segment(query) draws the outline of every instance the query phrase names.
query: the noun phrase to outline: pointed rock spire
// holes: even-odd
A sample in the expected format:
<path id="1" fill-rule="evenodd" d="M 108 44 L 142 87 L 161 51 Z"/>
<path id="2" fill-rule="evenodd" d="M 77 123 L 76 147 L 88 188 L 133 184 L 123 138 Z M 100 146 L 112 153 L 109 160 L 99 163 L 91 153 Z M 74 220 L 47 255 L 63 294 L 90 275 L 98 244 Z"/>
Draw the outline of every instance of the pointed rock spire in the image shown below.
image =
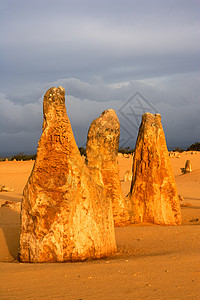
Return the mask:
<path id="1" fill-rule="evenodd" d="M 135 149 L 135 155 L 133 161 L 133 175 L 130 193 L 127 199 L 131 213 L 133 211 L 132 220 L 136 223 L 145 222 L 168 225 L 177 225 L 181 224 L 181 216 L 179 200 L 175 181 L 172 169 L 166 144 L 165 137 L 161 122 L 161 116 L 157 114 L 144 113 L 142 117 L 142 121 L 140 126 Z"/>
<path id="2" fill-rule="evenodd" d="M 93 177 L 98 184 L 105 188 L 106 194 L 112 202 L 113 210 L 113 214 L 115 226 L 126 226 L 129 222 L 129 216 L 125 201 L 122 194 L 120 180 L 119 176 L 118 155 L 119 142 L 120 132 L 120 124 L 116 114 L 113 109 L 108 109 L 101 114 L 100 117 L 94 120 L 91 125 L 88 132 L 87 143 L 86 147 L 87 165 Z"/>
<path id="3" fill-rule="evenodd" d="M 43 131 L 38 145 L 37 156 L 32 172 L 24 189 L 23 195 L 21 217 L 20 252 L 20 260 L 24 262 L 52 262 L 75 261 L 84 260 L 88 258 L 99 258 L 108 256 L 114 254 L 116 249 L 111 202 L 105 196 L 103 188 L 97 185 L 91 176 L 89 171 L 82 159 L 74 138 L 70 122 L 66 113 L 65 102 L 65 91 L 63 87 L 57 88 L 50 88 L 44 96 L 43 109 L 44 114 Z"/>

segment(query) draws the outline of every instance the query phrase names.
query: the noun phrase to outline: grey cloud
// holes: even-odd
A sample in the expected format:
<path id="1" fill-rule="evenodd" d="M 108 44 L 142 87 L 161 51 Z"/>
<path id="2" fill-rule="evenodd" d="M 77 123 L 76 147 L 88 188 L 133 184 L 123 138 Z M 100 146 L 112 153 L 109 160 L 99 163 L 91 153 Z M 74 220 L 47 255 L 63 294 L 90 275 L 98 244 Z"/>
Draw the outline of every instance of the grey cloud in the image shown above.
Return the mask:
<path id="1" fill-rule="evenodd" d="M 61 82 L 65 83 L 65 87 L 73 81 L 75 89 L 70 91 L 77 97 L 70 96 L 66 88 L 66 100 L 67 110 L 74 128 L 77 141 L 83 143 L 86 141 L 87 131 L 92 120 L 100 115 L 103 110 L 110 108 L 115 109 L 121 123 L 122 129 L 122 134 L 126 134 L 123 129 L 124 127 L 131 136 L 131 144 L 133 147 L 137 136 L 137 131 L 136 127 L 140 125 L 134 119 L 131 121 L 137 125 L 134 127 L 128 122 L 126 117 L 133 118 L 129 116 L 124 117 L 120 112 L 120 108 L 125 104 L 127 100 L 137 92 L 141 93 L 147 101 L 151 105 L 162 115 L 162 120 L 166 135 L 169 147 L 178 146 L 186 147 L 200 138 L 198 129 L 200 125 L 199 117 L 200 113 L 200 99 L 199 76 L 176 76 L 163 79 L 158 78 L 153 80 L 143 81 L 134 81 L 117 87 L 117 85 L 107 86 L 102 84 L 98 85 L 94 88 L 93 84 L 89 84 L 73 79 L 65 79 Z M 103 96 L 103 102 L 99 102 L 99 92 L 101 88 Z M 133 105 L 134 112 L 142 115 L 143 111 L 139 110 Z M 82 95 L 87 96 L 87 100 L 82 101 L 77 95 Z M 146 111 L 152 112 L 150 106 L 146 105 L 147 107 Z M 82 129 L 82 133 L 78 134 L 80 126 Z"/>
<path id="2" fill-rule="evenodd" d="M 162 116 L 162 122 L 166 136 L 168 144 L 172 149 L 176 147 L 180 147 L 187 148 L 191 144 L 197 141 L 199 141 L 200 137 L 200 132 L 199 130 L 200 126 L 200 122 L 199 118 L 200 110 L 199 104 L 194 104 L 177 107 L 176 108 L 170 105 L 161 102 L 158 106 Z"/>
<path id="3" fill-rule="evenodd" d="M 133 115 L 122 115 L 120 111 L 121 108 L 131 96 L 138 92 L 147 100 L 145 111 L 150 111 L 152 105 L 162 116 L 162 120 L 169 147 L 178 146 L 186 147 L 200 138 L 199 133 L 199 128 L 200 124 L 199 117 L 200 112 L 199 97 L 200 93 L 199 82 L 199 76 L 187 77 L 182 77 L 178 77 L 161 79 L 161 78 L 145 80 L 139 80 L 120 84 L 107 85 L 100 81 L 93 84 L 73 78 L 67 78 L 43 85 L 43 93 L 52 86 L 64 85 L 66 92 L 66 107 L 68 115 L 71 121 L 76 140 L 79 146 L 85 145 L 88 129 L 93 119 L 97 117 L 106 109 L 111 108 L 115 109 L 121 124 L 121 142 L 128 141 L 128 146 L 134 146 L 141 116 L 144 111 L 137 109 L 138 103 L 132 103 L 132 108 L 140 117 L 136 120 Z M 2 108 L 0 118 L 1 132 L 3 147 L 8 149 L 13 142 L 12 148 L 19 144 L 16 137 L 20 137 L 24 136 L 24 143 L 20 143 L 22 150 L 27 149 L 27 145 L 30 144 L 30 149 L 36 149 L 37 142 L 41 134 L 42 118 L 42 103 L 40 98 L 36 103 L 20 104 L 15 104 L 2 93 L 0 99 Z M 35 99 L 34 93 L 31 99 Z M 35 142 L 32 141 L 34 136 Z M 190 96 L 190 101 L 187 100 Z M 133 127 L 132 123 L 136 124 Z M 12 137 L 16 134 L 15 138 Z"/>
<path id="4" fill-rule="evenodd" d="M 59 1 L 51 0 L 35 0 L 34 2 L 25 0 L 18 0 L 18 2 L 11 0 L 6 0 L 7 6 L 13 13 L 18 10 L 19 18 L 29 18 L 32 16 L 38 15 L 38 17 L 43 17 L 48 16 L 51 20 L 57 16 L 64 16 L 68 17 L 76 15 L 79 19 L 82 15 L 86 18 L 93 16 L 95 18 L 102 18 L 102 16 L 108 17 L 112 20 L 121 18 L 122 20 L 126 18 L 132 20 L 133 16 L 139 19 L 143 16 L 147 17 L 150 15 L 157 16 L 157 13 L 162 16 L 166 14 L 166 18 L 171 19 L 176 19 L 180 17 L 188 18 L 192 15 L 194 19 L 198 19 L 198 14 L 197 9 L 200 7 L 199 0 L 170 0 L 163 2 L 159 0 L 108 0 L 97 1 L 91 0 L 57 0 Z"/>
<path id="5" fill-rule="evenodd" d="M 0 115 L 1 137 L 4 148 L 14 148 L 20 146 L 25 150 L 29 143 L 34 147 L 30 137 L 37 139 L 41 134 L 42 112 L 42 98 L 48 87 L 63 85 L 66 90 L 66 105 L 78 143 L 83 143 L 86 138 L 88 128 L 92 120 L 98 116 L 104 110 L 111 107 L 117 111 L 122 127 L 122 135 L 127 134 L 131 136 L 133 145 L 138 131 L 131 127 L 129 122 L 120 114 L 119 109 L 134 93 L 139 92 L 161 113 L 169 146 L 176 143 L 187 145 L 199 139 L 199 117 L 200 79 L 199 73 L 200 65 L 200 46 L 198 42 L 200 22 L 199 18 L 200 6 L 199 0 L 171 0 L 167 1 L 153 0 L 111 0 L 107 1 L 81 0 L 37 0 L 33 1 L 21 0 L 16 1 L 6 0 L 0 8 L 0 24 L 1 46 L 0 98 L 1 106 Z M 17 143 L 17 136 L 22 143 Z"/>
<path id="6" fill-rule="evenodd" d="M 27 132 L 32 133 L 38 130 L 40 130 L 42 110 L 41 104 L 39 102 L 37 103 L 31 104 L 27 104 L 23 106 L 16 104 L 15 104 L 11 101 L 5 95 L 1 93 L 0 96 L 0 104 L 1 108 L 0 113 L 0 131 L 1 133 L 12 134 L 18 133 L 23 131 Z"/>
<path id="7" fill-rule="evenodd" d="M 37 149 L 38 141 L 40 137 L 41 132 L 32 133 L 24 131 L 23 131 L 16 133 L 12 134 L 0 133 L 1 146 L 0 147 L 0 152 L 1 156 L 4 153 L 9 155 L 10 153 L 11 155 L 22 152 L 26 154 L 29 153 L 35 153 Z"/>
<path id="8" fill-rule="evenodd" d="M 44 82 L 45 78 L 50 81 L 65 77 L 78 77 L 82 79 L 90 78 L 95 75 L 99 75 L 107 81 L 113 82 L 117 80 L 130 80 L 136 78 L 147 78 L 179 73 L 196 71 L 200 67 L 199 46 L 196 42 L 199 35 L 199 20 L 197 16 L 200 8 L 198 1 L 170 1 L 164 4 L 159 1 L 106 1 L 101 2 L 91 1 L 78 1 L 59 1 L 55 6 L 55 1 L 39 1 L 29 2 L 19 0 L 17 4 L 12 1 L 8 1 L 8 7 L 10 14 L 0 12 L 3 16 L 1 36 L 2 69 L 4 73 L 1 80 L 5 78 L 16 81 L 19 76 L 29 77 L 31 81 L 38 79 Z"/>

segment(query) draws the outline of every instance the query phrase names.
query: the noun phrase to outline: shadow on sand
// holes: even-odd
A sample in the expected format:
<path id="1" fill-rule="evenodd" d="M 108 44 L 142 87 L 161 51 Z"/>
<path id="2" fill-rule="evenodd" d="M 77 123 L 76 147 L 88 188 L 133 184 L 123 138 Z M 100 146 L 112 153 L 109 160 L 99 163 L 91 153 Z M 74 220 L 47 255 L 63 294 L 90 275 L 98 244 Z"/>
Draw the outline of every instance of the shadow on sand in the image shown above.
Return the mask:
<path id="1" fill-rule="evenodd" d="M 1 250 L 0 261 L 12 261 L 17 259 L 18 257 L 19 242 L 20 232 L 20 214 L 6 207 L 0 207 L 0 238 Z"/>

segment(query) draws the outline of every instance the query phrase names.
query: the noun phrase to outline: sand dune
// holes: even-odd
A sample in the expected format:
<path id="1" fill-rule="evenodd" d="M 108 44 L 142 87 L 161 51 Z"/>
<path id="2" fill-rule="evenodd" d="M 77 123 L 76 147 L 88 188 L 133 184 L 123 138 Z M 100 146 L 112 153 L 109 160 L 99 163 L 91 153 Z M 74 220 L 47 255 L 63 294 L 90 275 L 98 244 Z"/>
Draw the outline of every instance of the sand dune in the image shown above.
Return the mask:
<path id="1" fill-rule="evenodd" d="M 183 226 L 158 226 L 145 224 L 115 229 L 118 249 L 117 255 L 108 259 L 97 261 L 89 261 L 82 263 L 52 264 L 22 264 L 17 261 L 17 256 L 19 241 L 19 214 L 6 207 L 0 207 L 0 299 L 111 299 L 200 299 L 200 167 L 200 154 L 182 153 L 177 157 L 170 158 L 172 165 L 179 194 L 184 198 L 181 202 L 183 221 Z M 23 188 L 33 167 L 33 162 L 0 162 L 0 184 L 16 189 L 12 192 L 0 192 L 0 205 L 8 200 L 17 202 L 21 200 Z M 132 158 L 119 157 L 120 175 L 123 193 L 127 194 L 130 188 L 130 182 L 123 182 L 123 176 L 126 170 L 131 170 L 132 164 Z M 192 172 L 183 176 L 180 169 L 184 167 L 188 158 L 192 164 Z"/>

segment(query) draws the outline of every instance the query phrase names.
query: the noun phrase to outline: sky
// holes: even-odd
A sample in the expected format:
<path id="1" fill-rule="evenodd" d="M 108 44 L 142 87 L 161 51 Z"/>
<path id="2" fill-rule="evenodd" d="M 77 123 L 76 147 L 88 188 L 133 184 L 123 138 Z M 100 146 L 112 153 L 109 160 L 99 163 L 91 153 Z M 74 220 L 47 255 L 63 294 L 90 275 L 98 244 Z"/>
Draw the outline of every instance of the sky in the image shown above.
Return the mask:
<path id="1" fill-rule="evenodd" d="M 143 112 L 160 113 L 168 147 L 171 150 L 177 147 L 186 148 L 196 142 L 200 142 L 200 0 L 192 0 L 87 0 L 0 0 L 0 153 L 36 152 L 38 141 L 41 135 L 43 118 L 42 105 L 44 94 L 51 87 L 64 86 L 66 94 L 66 108 L 78 146 L 85 146 L 87 139 L 87 133 L 91 122 L 105 110 L 111 108 L 115 110 L 121 125 L 120 147 L 129 146 L 134 148 Z"/>

